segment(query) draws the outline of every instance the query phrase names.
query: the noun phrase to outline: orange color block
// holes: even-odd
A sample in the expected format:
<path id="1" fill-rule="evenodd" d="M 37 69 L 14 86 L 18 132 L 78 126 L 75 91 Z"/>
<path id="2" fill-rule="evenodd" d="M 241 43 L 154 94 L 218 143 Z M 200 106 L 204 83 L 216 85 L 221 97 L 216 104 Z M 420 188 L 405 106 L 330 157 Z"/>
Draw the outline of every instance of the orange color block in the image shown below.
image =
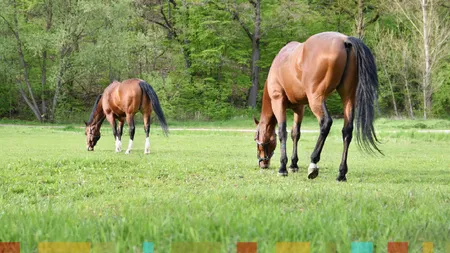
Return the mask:
<path id="1" fill-rule="evenodd" d="M 388 242 L 388 253 L 408 253 L 408 243 L 406 242 Z"/>
<path id="2" fill-rule="evenodd" d="M 255 242 L 238 242 L 237 245 L 237 253 L 257 253 L 257 243 Z"/>
<path id="3" fill-rule="evenodd" d="M 20 253 L 20 243 L 18 242 L 0 242 L 0 253 Z"/>
<path id="4" fill-rule="evenodd" d="M 276 253 L 310 253 L 310 243 L 308 242 L 280 242 L 276 244 Z"/>
<path id="5" fill-rule="evenodd" d="M 90 253 L 91 245 L 90 243 L 84 242 L 42 242 L 38 244 L 38 253 Z"/>

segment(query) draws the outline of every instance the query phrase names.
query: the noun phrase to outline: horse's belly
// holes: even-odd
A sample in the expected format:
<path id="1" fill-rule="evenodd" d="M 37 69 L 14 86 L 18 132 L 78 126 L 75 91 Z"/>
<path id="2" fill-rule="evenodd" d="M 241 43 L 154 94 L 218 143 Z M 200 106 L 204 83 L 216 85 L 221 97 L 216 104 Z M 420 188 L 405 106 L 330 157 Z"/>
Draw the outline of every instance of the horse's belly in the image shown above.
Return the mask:
<path id="1" fill-rule="evenodd" d="M 304 91 L 304 89 L 300 88 L 297 89 L 294 87 L 293 91 L 288 94 L 290 95 L 287 95 L 289 102 L 293 105 L 308 104 L 308 99 L 306 94 Z"/>

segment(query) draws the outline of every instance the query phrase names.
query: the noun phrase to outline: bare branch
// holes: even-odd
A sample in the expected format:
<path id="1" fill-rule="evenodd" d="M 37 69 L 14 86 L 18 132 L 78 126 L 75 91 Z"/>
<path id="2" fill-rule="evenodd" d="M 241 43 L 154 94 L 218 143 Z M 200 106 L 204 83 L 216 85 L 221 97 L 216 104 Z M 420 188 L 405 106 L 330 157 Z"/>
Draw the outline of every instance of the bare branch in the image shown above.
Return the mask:
<path id="1" fill-rule="evenodd" d="M 169 0 L 170 4 L 171 2 L 175 9 L 176 7 L 177 9 L 177 5 L 175 1 L 173 0 Z"/>
<path id="2" fill-rule="evenodd" d="M 375 22 L 379 19 L 380 16 L 378 12 L 377 12 L 375 16 L 365 24 L 368 25 L 369 25 Z"/>
<path id="3" fill-rule="evenodd" d="M 7 25 L 8 27 L 15 36 L 16 34 L 16 33 L 11 24 L 4 16 L 0 14 L 0 16 L 4 21 Z"/>
<path id="4" fill-rule="evenodd" d="M 345 7 L 340 7 L 339 10 L 344 13 L 353 18 L 355 17 L 355 14 L 350 11 L 349 10 L 344 8 Z"/>
<path id="5" fill-rule="evenodd" d="M 249 38 L 249 39 L 253 41 L 253 35 L 247 25 L 241 20 L 239 15 L 237 11 L 235 9 L 233 10 L 229 8 L 219 6 L 215 1 L 208 1 L 208 3 L 213 5 L 219 10 L 225 11 L 231 14 L 232 15 L 232 19 L 238 21 L 241 26 L 242 27 Z"/>
<path id="6" fill-rule="evenodd" d="M 170 27 L 168 27 L 164 24 L 158 21 L 151 19 L 146 19 L 150 22 L 156 24 L 164 28 L 165 29 L 169 30 L 170 32 Z"/>
<path id="7" fill-rule="evenodd" d="M 410 22 L 417 31 L 418 33 L 419 31 L 419 35 L 420 33 L 422 37 L 423 35 L 422 31 L 418 28 L 411 18 L 406 12 L 402 6 L 400 4 L 398 0 L 395 0 L 395 2 L 402 12 L 403 14 Z"/>
<path id="8" fill-rule="evenodd" d="M 234 21 L 235 20 L 237 20 L 246 33 L 250 40 L 253 40 L 253 35 L 250 31 L 248 27 L 240 18 L 237 12 L 236 11 L 232 13 Z"/>

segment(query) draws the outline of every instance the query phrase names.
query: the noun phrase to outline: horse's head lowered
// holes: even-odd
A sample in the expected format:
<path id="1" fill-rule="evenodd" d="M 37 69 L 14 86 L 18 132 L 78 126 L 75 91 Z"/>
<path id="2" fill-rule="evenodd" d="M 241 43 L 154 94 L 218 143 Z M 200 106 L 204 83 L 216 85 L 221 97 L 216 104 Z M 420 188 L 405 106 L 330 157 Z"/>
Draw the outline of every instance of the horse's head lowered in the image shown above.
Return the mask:
<path id="1" fill-rule="evenodd" d="M 86 122 L 85 121 L 86 126 L 85 130 L 86 140 L 87 150 L 89 151 L 93 151 L 95 146 L 97 142 L 101 137 L 100 130 L 100 125 L 98 124 L 89 124 Z"/>
<path id="2" fill-rule="evenodd" d="M 270 160 L 273 155 L 276 148 L 277 142 L 277 136 L 274 130 L 270 133 L 264 132 L 262 131 L 258 120 L 254 119 L 255 123 L 257 126 L 257 128 L 255 137 L 254 141 L 255 139 L 257 146 L 257 153 L 258 163 L 259 167 L 263 169 L 268 168 L 270 164 Z"/>

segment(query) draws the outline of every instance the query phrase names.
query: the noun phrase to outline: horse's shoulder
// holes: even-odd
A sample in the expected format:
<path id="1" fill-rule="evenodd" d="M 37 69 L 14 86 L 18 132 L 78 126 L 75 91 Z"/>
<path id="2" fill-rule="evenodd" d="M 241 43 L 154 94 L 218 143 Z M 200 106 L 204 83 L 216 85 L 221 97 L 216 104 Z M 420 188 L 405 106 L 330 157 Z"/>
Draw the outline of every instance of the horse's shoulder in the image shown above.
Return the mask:
<path id="1" fill-rule="evenodd" d="M 295 41 L 290 41 L 292 42 L 287 43 L 279 52 L 275 58 L 274 60 L 274 64 L 280 64 L 284 62 L 289 59 L 289 57 L 295 54 L 298 50 L 299 49 L 301 50 L 303 44 L 299 42 Z"/>
<path id="2" fill-rule="evenodd" d="M 294 50 L 298 47 L 302 45 L 302 43 L 295 41 L 290 41 L 292 42 L 288 42 L 280 51 L 280 53 L 284 52 L 282 53 L 290 52 Z"/>

